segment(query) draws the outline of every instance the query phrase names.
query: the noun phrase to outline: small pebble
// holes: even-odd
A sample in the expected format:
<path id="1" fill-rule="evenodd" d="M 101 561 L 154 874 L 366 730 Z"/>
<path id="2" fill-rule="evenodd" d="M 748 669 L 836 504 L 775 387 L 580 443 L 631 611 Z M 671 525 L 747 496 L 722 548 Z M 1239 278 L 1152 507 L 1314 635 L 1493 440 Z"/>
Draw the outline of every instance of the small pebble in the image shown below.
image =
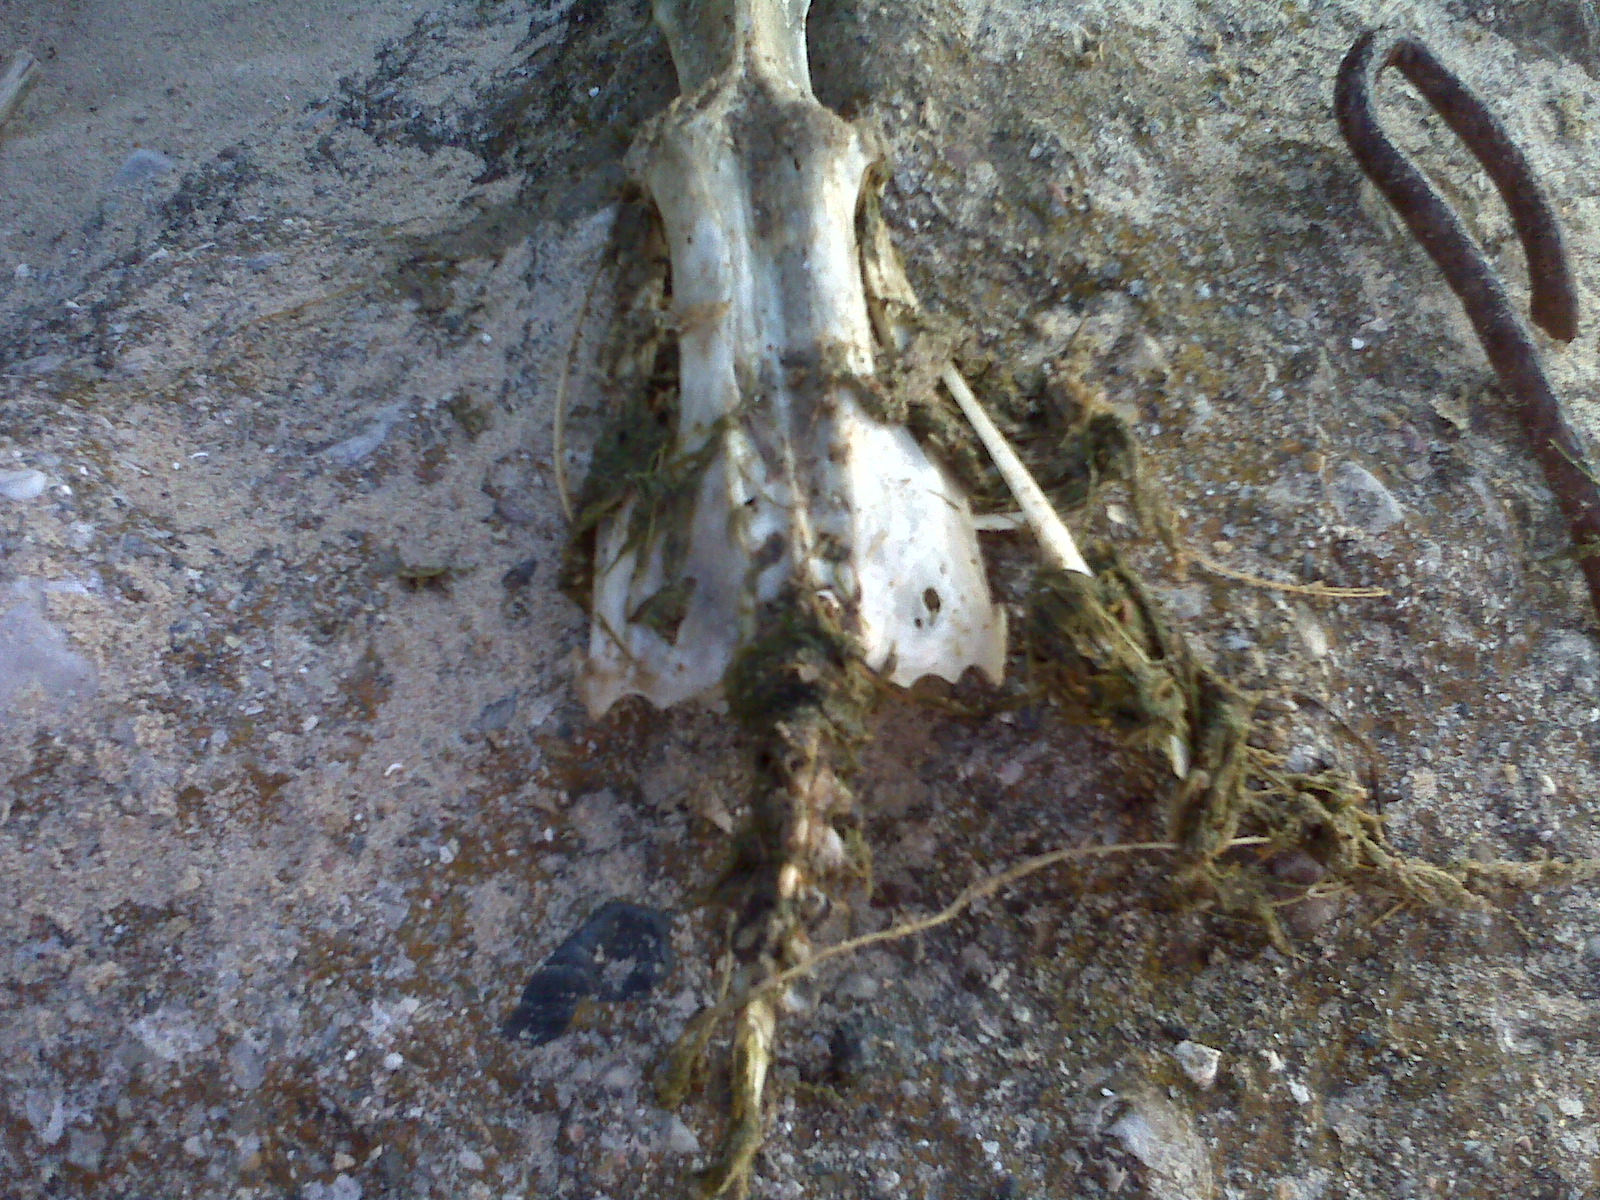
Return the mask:
<path id="1" fill-rule="evenodd" d="M 1328 481 L 1330 498 L 1344 520 L 1373 534 L 1384 532 L 1404 519 L 1404 511 L 1388 488 L 1371 472 L 1355 463 L 1341 462 L 1332 472 Z"/>
<path id="2" fill-rule="evenodd" d="M 1145 1194 L 1162 1199 L 1213 1195 L 1216 1191 L 1209 1151 L 1196 1129 L 1192 1115 L 1184 1108 L 1158 1096 L 1145 1095 L 1135 1099 L 1128 1110 L 1107 1130 L 1108 1135 L 1120 1141 L 1124 1149 L 1140 1161 L 1146 1169 Z"/>
<path id="3" fill-rule="evenodd" d="M 1172 1052 L 1184 1074 L 1201 1090 L 1209 1090 L 1216 1080 L 1222 1055 L 1220 1050 L 1194 1041 L 1186 1040 L 1177 1044 Z"/>
<path id="4" fill-rule="evenodd" d="M 518 695 L 514 692 L 509 695 L 487 705 L 481 711 L 473 726 L 473 730 L 480 733 L 497 732 L 505 729 L 515 716 L 518 704 Z"/>
<path id="5" fill-rule="evenodd" d="M 227 1062 L 234 1083 L 240 1090 L 248 1092 L 259 1088 L 266 1078 L 265 1058 L 260 1048 L 247 1040 L 240 1040 L 229 1052 Z"/>
<path id="6" fill-rule="evenodd" d="M 869 1001 L 877 997 L 881 989 L 881 982 L 867 971 L 855 971 L 846 976 L 840 983 L 837 989 L 837 994 L 846 999 L 862 1001 Z"/>
<path id="7" fill-rule="evenodd" d="M 505 572 L 501 580 L 503 586 L 509 590 L 516 590 L 526 587 L 534 578 L 538 563 L 536 559 L 530 557 L 520 562 Z"/>
<path id="8" fill-rule="evenodd" d="M 367 458 L 382 445 L 403 413 L 404 405 L 397 402 L 381 410 L 354 436 L 329 446 L 321 451 L 322 456 L 340 466 L 353 466 Z"/>
<path id="9" fill-rule="evenodd" d="M 66 1116 L 62 1093 L 55 1089 L 37 1088 L 24 1093 L 22 1108 L 23 1114 L 42 1143 L 47 1146 L 53 1146 L 61 1139 L 66 1127 Z"/>
<path id="10" fill-rule="evenodd" d="M 36 498 L 44 492 L 48 486 L 48 477 L 42 472 L 32 469 L 0 471 L 0 497 L 12 501 L 24 501 Z"/>
<path id="11" fill-rule="evenodd" d="M 177 166 L 176 161 L 157 151 L 146 148 L 138 148 L 133 151 L 116 173 L 111 182 L 113 188 L 134 186 L 168 173 Z"/>
<path id="12" fill-rule="evenodd" d="M 669 1116 L 664 1123 L 661 1136 L 667 1152 L 678 1155 L 689 1156 L 698 1155 L 701 1148 L 697 1137 L 680 1116 L 674 1115 Z"/>
<path id="13" fill-rule="evenodd" d="M 91 1173 L 98 1171 L 102 1160 L 107 1140 L 104 1134 L 94 1129 L 87 1130 L 75 1129 L 70 1132 L 69 1145 L 66 1157 L 68 1162 L 84 1171 Z"/>

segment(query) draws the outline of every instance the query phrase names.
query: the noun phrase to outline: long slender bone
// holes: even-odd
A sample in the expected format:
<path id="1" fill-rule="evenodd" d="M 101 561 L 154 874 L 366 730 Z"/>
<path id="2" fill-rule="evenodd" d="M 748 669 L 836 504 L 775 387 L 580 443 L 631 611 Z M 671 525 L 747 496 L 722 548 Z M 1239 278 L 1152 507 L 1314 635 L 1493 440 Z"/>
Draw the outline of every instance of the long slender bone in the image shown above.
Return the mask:
<path id="1" fill-rule="evenodd" d="M 611 507 L 596 531 L 591 640 L 582 691 L 596 715 L 629 693 L 663 706 L 722 687 L 757 744 L 758 784 L 742 849 L 745 879 L 733 941 L 736 995 L 732 1121 L 720 1161 L 703 1182 L 710 1195 L 744 1188 L 762 1139 L 762 1101 L 781 999 L 760 985 L 808 960 L 809 939 L 840 879 L 859 869 L 847 848 L 852 799 L 839 771 L 861 737 L 872 673 L 900 685 L 930 674 L 953 680 L 974 665 L 998 681 L 1007 652 L 1004 612 L 990 597 L 967 496 L 904 428 L 871 417 L 867 404 L 876 349 L 868 295 L 916 304 L 886 241 L 864 256 L 856 222 L 877 159 L 872 136 L 822 107 L 811 91 L 804 34 L 809 0 L 655 0 L 655 17 L 669 41 L 683 95 L 641 132 L 628 156 L 632 175 L 657 212 L 670 257 L 671 325 L 678 339 L 675 425 L 653 486 L 643 482 Z M 1088 571 L 1050 506 L 952 367 L 944 379 L 990 449 L 1056 565 Z M 879 330 L 886 350 L 899 346 L 893 324 Z M 693 1050 L 707 1035 L 703 1021 L 685 1040 Z"/>

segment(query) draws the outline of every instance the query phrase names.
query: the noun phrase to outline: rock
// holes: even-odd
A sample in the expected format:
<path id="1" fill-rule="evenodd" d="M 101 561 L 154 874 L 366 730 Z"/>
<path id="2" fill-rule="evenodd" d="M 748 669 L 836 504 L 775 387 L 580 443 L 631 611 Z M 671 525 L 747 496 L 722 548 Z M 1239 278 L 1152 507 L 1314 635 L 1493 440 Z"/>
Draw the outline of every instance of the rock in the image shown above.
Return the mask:
<path id="1" fill-rule="evenodd" d="M 1352 462 L 1342 462 L 1334 468 L 1328 481 L 1329 495 L 1343 520 L 1373 534 L 1379 534 L 1404 520 L 1404 511 L 1388 488 L 1370 471 Z"/>
<path id="2" fill-rule="evenodd" d="M 1327 867 L 1305 851 L 1290 851 L 1275 856 L 1270 862 L 1270 870 L 1273 876 L 1287 884 L 1297 887 L 1310 887 L 1322 881 L 1327 875 Z"/>
<path id="3" fill-rule="evenodd" d="M 1538 654 L 1538 664 L 1545 676 L 1545 687 L 1554 692 L 1574 691 L 1591 695 L 1600 689 L 1600 648 L 1593 635 L 1577 630 L 1554 630 L 1544 638 Z"/>
<path id="4" fill-rule="evenodd" d="M 629 1093 L 638 1087 L 642 1079 L 642 1075 L 638 1066 L 630 1062 L 622 1061 L 614 1064 L 605 1070 L 599 1081 L 602 1088 L 608 1092 L 615 1094 Z"/>
<path id="5" fill-rule="evenodd" d="M 881 990 L 881 981 L 867 970 L 856 970 L 845 976 L 840 982 L 835 990 L 837 995 L 851 1000 L 868 1001 L 875 999 Z"/>
<path id="6" fill-rule="evenodd" d="M 1373 1125 L 1372 1110 L 1382 1105 L 1385 1098 L 1386 1085 L 1382 1077 L 1375 1077 L 1356 1087 L 1328 1098 L 1323 1107 L 1324 1120 L 1343 1146 L 1353 1149 L 1366 1142 Z"/>
<path id="7" fill-rule="evenodd" d="M 33 469 L 0 470 L 0 498 L 12 501 L 26 501 L 36 498 L 44 492 L 48 486 L 48 478 L 43 472 Z"/>
<path id="8" fill-rule="evenodd" d="M 315 1182 L 307 1184 L 301 1191 L 301 1200 L 362 1200 L 363 1190 L 360 1182 L 341 1172 L 330 1184 Z"/>
<path id="9" fill-rule="evenodd" d="M 253 1091 L 261 1085 L 265 1078 L 265 1057 L 261 1049 L 248 1039 L 242 1039 L 233 1046 L 228 1055 L 228 1066 L 235 1085 L 243 1091 Z"/>
<path id="10" fill-rule="evenodd" d="M 68 355 L 60 353 L 47 353 L 32 357 L 12 365 L 8 369 L 9 373 L 26 376 L 35 376 L 49 374 L 69 362 Z"/>
<path id="11" fill-rule="evenodd" d="M 678 1115 L 670 1114 L 663 1123 L 661 1130 L 661 1140 L 666 1152 L 676 1155 L 691 1156 L 700 1154 L 700 1144 L 696 1135 Z"/>
<path id="12" fill-rule="evenodd" d="M 73 1129 L 69 1137 L 69 1142 L 66 1158 L 69 1163 L 82 1170 L 91 1173 L 97 1172 L 101 1164 L 106 1144 L 106 1136 L 97 1129 Z"/>
<path id="13" fill-rule="evenodd" d="M 347 467 L 356 465 L 368 457 L 381 446 L 404 411 L 404 403 L 396 403 L 381 409 L 358 433 L 347 439 L 328 446 L 320 454 L 337 465 Z"/>
<path id="14" fill-rule="evenodd" d="M 1164 350 L 1158 341 L 1143 331 L 1134 332 L 1122 361 L 1123 368 L 1138 377 L 1146 379 L 1163 379 L 1170 373 L 1170 366 Z"/>
<path id="15" fill-rule="evenodd" d="M 472 727 L 474 732 L 483 733 L 501 731 L 508 726 L 516 714 L 518 703 L 518 695 L 514 692 L 507 696 L 484 706 Z"/>
<path id="16" fill-rule="evenodd" d="M 604 904 L 546 960 L 528 983 L 518 1005 L 502 1027 L 503 1035 L 542 1045 L 564 1034 L 580 1002 L 589 995 L 610 1002 L 633 1000 L 645 995 L 670 973 L 676 961 L 671 946 L 670 918 L 657 910 L 613 899 Z"/>
<path id="17" fill-rule="evenodd" d="M 4 610 L 4 592 L 0 590 L 0 717 L 4 714 L 12 700 L 32 688 L 37 688 L 46 700 L 59 703 L 69 701 L 91 694 L 95 688 L 95 672 L 89 662 L 71 649 L 64 635 L 43 617 L 36 588 L 14 584 L 10 592 L 21 601 Z"/>
<path id="18" fill-rule="evenodd" d="M 1315 660 L 1326 658 L 1330 650 L 1330 644 L 1327 631 L 1320 621 L 1307 609 L 1301 605 L 1295 605 L 1293 611 L 1292 622 L 1311 658 Z"/>
<path id="19" fill-rule="evenodd" d="M 169 173 L 178 165 L 176 161 L 166 155 L 152 149 L 141 147 L 131 153 L 113 177 L 110 185 L 113 189 L 133 187 Z"/>
<path id="20" fill-rule="evenodd" d="M 1201 1090 L 1209 1090 L 1216 1080 L 1222 1055 L 1220 1050 L 1194 1041 L 1186 1040 L 1177 1044 L 1172 1053 L 1185 1075 Z"/>
<path id="21" fill-rule="evenodd" d="M 30 1089 L 23 1097 L 23 1115 L 42 1143 L 47 1146 L 54 1146 L 61 1138 L 65 1130 L 65 1115 L 64 1098 L 59 1087 Z"/>
<path id="22" fill-rule="evenodd" d="M 1107 1130 L 1146 1170 L 1146 1191 L 1157 1200 L 1205 1200 L 1215 1194 L 1215 1184 L 1209 1155 L 1188 1112 L 1158 1095 L 1144 1095 L 1133 1099 L 1129 1108 Z"/>
<path id="23" fill-rule="evenodd" d="M 160 1009 L 134 1022 L 132 1032 L 150 1053 L 167 1062 L 175 1063 L 206 1048 L 214 1039 L 211 1031 L 180 1010 L 168 1007 Z"/>
<path id="24" fill-rule="evenodd" d="M 530 557 L 521 561 L 505 572 L 501 580 L 503 586 L 508 590 L 514 591 L 527 587 L 534 579 L 538 563 L 538 559 Z"/>
<path id="25" fill-rule="evenodd" d="M 570 824 L 582 839 L 586 850 L 595 854 L 611 850 L 621 841 L 622 833 L 616 794 L 608 790 L 601 790 L 581 797 L 572 807 L 569 816 Z"/>

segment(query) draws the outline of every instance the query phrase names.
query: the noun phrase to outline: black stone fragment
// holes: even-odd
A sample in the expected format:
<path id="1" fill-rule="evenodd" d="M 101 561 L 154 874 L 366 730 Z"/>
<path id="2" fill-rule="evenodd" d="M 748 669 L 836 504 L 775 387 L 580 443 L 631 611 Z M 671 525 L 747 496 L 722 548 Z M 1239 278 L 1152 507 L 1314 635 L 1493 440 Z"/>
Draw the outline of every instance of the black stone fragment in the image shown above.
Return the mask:
<path id="1" fill-rule="evenodd" d="M 518 703 L 518 696 L 514 691 L 512 694 L 485 706 L 473 726 L 474 731 L 482 733 L 497 732 L 506 728 L 515 716 Z"/>
<path id="2" fill-rule="evenodd" d="M 529 558 L 520 562 L 505 572 L 501 580 L 502 584 L 506 589 L 514 591 L 528 586 L 534 578 L 538 564 L 536 558 Z"/>
<path id="3" fill-rule="evenodd" d="M 836 1085 L 846 1086 L 856 1083 L 870 1064 L 871 1050 L 860 1021 L 846 1020 L 835 1027 L 829 1042 L 829 1076 Z"/>
<path id="4" fill-rule="evenodd" d="M 600 906 L 546 961 L 531 978 L 517 1006 L 501 1028 L 504 1036 L 540 1045 L 551 1041 L 565 1033 L 581 1000 L 589 996 L 608 1002 L 634 1000 L 647 994 L 672 971 L 675 961 L 670 941 L 670 916 L 657 910 L 614 899 Z"/>
<path id="5" fill-rule="evenodd" d="M 518 1005 L 504 1025 L 502 1031 L 509 1038 L 526 1040 L 536 1045 L 545 1044 L 562 1035 L 569 1025 L 581 1000 L 593 992 L 592 973 L 579 968 L 547 965 L 534 974 L 525 989 Z"/>

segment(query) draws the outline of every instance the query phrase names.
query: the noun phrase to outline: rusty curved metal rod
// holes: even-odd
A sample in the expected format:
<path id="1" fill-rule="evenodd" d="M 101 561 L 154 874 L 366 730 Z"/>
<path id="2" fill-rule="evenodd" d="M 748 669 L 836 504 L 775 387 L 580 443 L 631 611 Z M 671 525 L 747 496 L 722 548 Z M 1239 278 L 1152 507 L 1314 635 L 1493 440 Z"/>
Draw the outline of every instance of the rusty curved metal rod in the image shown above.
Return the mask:
<path id="1" fill-rule="evenodd" d="M 1336 84 L 1335 109 L 1342 135 L 1362 170 L 1387 199 L 1442 272 L 1463 305 L 1505 391 L 1516 401 L 1524 428 L 1565 519 L 1596 610 L 1600 614 L 1600 485 L 1584 464 L 1583 451 L 1544 370 L 1539 349 L 1489 261 L 1444 198 L 1388 136 L 1377 118 L 1374 91 L 1377 78 L 1390 66 L 1396 67 L 1432 106 L 1483 165 L 1506 203 L 1529 262 L 1531 319 L 1556 340 L 1569 341 L 1577 335 L 1577 299 L 1559 222 L 1527 159 L 1480 99 L 1414 36 L 1371 29 L 1359 37 L 1341 64 Z"/>

